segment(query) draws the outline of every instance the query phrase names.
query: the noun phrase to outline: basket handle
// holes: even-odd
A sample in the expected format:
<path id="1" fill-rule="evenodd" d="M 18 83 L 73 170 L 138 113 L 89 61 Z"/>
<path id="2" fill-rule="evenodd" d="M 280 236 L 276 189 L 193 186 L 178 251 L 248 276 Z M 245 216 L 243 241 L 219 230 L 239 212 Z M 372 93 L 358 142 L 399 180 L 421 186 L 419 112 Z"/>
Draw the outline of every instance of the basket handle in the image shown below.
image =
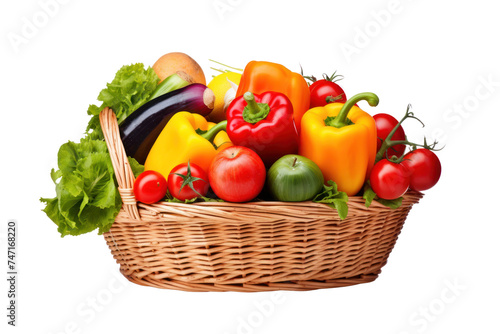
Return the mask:
<path id="1" fill-rule="evenodd" d="M 115 114 L 110 108 L 106 107 L 99 115 L 100 123 L 111 159 L 112 164 L 118 184 L 118 188 L 123 204 L 123 208 L 131 219 L 141 220 L 134 193 L 133 188 L 135 177 L 130 166 L 123 144 L 120 137 L 117 119 Z"/>

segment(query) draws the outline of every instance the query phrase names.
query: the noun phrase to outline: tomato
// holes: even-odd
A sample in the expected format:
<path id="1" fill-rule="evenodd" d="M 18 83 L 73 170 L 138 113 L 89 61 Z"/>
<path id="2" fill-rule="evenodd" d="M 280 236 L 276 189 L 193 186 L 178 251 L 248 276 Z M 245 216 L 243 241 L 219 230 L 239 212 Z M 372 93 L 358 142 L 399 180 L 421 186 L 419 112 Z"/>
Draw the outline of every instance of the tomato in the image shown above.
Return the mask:
<path id="1" fill-rule="evenodd" d="M 148 170 L 141 173 L 134 182 L 133 189 L 134 194 L 137 201 L 147 204 L 151 204 L 161 200 L 165 197 L 167 190 L 167 182 L 165 178 L 161 173 L 152 170 Z"/>
<path id="2" fill-rule="evenodd" d="M 402 164 L 409 170 L 411 175 L 410 180 L 410 189 L 417 191 L 424 191 L 434 186 L 439 180 L 441 173 L 441 163 L 435 153 L 428 149 L 420 148 L 406 154 L 403 158 Z"/>
<path id="3" fill-rule="evenodd" d="M 180 164 L 174 167 L 169 174 L 168 179 L 168 192 L 174 197 L 182 201 L 204 196 L 207 194 L 209 188 L 208 175 L 200 166 L 188 162 Z"/>
<path id="4" fill-rule="evenodd" d="M 381 113 L 373 116 L 376 124 L 378 141 L 377 142 L 377 152 L 380 150 L 382 143 L 393 129 L 399 122 L 392 116 L 387 114 Z M 404 144 L 400 144 L 390 147 L 387 151 L 387 157 L 389 158 L 394 155 L 398 157 L 403 156 L 406 146 Z M 391 140 L 397 141 L 401 140 L 405 140 L 405 133 L 403 128 L 400 125 L 392 137 Z"/>
<path id="5" fill-rule="evenodd" d="M 309 86 L 310 92 L 310 108 L 321 106 L 325 106 L 326 104 L 334 102 L 345 103 L 347 100 L 344 90 L 340 86 L 334 82 L 324 79 L 316 81 Z"/>
<path id="6" fill-rule="evenodd" d="M 376 163 L 371 172 L 370 177 L 370 183 L 373 190 L 379 198 L 390 200 L 396 199 L 405 194 L 409 187 L 410 181 L 410 173 L 406 167 L 400 163 L 396 163 L 386 159 L 383 159 Z"/>
<path id="7" fill-rule="evenodd" d="M 226 201 L 233 202 L 246 202 L 252 200 L 260 193 L 264 186 L 266 177 L 266 170 L 262 159 L 251 149 L 241 146 L 231 146 L 220 151 L 214 158 L 209 169 L 209 181 L 213 191 L 220 198 Z"/>
<path id="8" fill-rule="evenodd" d="M 319 167 L 311 160 L 305 157 L 298 155 L 285 155 L 276 161 L 269 170 L 267 176 L 267 184 L 270 192 L 275 199 L 282 201 L 288 201 L 293 202 L 310 200 L 323 189 L 324 177 Z"/>

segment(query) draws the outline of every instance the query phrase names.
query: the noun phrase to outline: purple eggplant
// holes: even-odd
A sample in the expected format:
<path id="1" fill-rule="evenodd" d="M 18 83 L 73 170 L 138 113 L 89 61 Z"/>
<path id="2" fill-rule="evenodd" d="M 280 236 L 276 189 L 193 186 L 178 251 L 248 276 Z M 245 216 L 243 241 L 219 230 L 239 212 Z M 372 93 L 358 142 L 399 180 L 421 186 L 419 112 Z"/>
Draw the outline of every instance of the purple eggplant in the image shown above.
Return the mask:
<path id="1" fill-rule="evenodd" d="M 195 83 L 160 96 L 146 103 L 133 112 L 120 126 L 120 135 L 127 155 L 135 158 L 139 163 L 144 164 L 147 156 L 151 148 L 164 127 L 174 114 L 181 111 L 186 111 L 200 114 L 204 116 L 208 115 L 213 109 L 214 105 L 215 95 L 209 88 L 202 84 Z"/>

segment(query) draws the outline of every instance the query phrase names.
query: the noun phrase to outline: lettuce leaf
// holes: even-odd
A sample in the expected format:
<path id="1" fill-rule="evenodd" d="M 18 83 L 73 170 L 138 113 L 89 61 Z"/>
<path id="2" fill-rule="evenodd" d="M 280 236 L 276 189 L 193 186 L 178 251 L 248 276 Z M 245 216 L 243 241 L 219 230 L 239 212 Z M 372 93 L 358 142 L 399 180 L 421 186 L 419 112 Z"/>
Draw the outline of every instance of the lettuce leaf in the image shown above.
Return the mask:
<path id="1" fill-rule="evenodd" d="M 314 197 L 312 201 L 318 203 L 323 203 L 337 210 L 340 219 L 343 220 L 347 217 L 348 211 L 348 195 L 344 192 L 338 190 L 337 184 L 333 181 L 329 180 L 326 185 L 323 185 L 323 190 L 318 194 Z"/>
<path id="2" fill-rule="evenodd" d="M 98 115 L 105 107 L 109 107 L 115 112 L 119 125 L 134 111 L 142 105 L 147 102 L 149 98 L 156 88 L 159 81 L 158 77 L 150 66 L 146 70 L 141 62 L 136 64 L 128 65 L 121 67 L 116 74 L 112 82 L 107 84 L 105 89 L 101 90 L 97 99 L 103 103 L 99 106 L 93 104 L 89 106 L 87 113 L 93 116 L 90 120 L 86 130 L 87 134 L 92 133 L 92 139 L 101 139 L 103 138 Z"/>
<path id="3" fill-rule="evenodd" d="M 403 197 L 399 197 L 399 198 L 393 200 L 389 200 L 383 199 L 378 197 L 371 187 L 370 183 L 371 182 L 367 181 L 364 186 L 363 193 L 363 199 L 365 199 L 365 206 L 368 207 L 370 206 L 373 200 L 377 201 L 383 205 L 392 209 L 396 209 L 400 207 L 402 205 L 402 201 Z"/>
<path id="4" fill-rule="evenodd" d="M 58 226 L 58 230 L 63 237 L 67 235 L 78 235 L 90 232 L 97 229 L 99 234 L 107 232 L 111 226 L 122 205 L 121 199 L 114 176 L 114 172 L 106 145 L 104 141 L 85 138 L 78 143 L 69 141 L 61 146 L 58 153 L 58 170 L 52 170 L 51 175 L 56 187 L 56 198 L 40 198 L 42 202 L 46 204 L 44 211 L 51 220 Z M 135 175 L 143 171 L 143 167 L 133 159 L 128 158 Z"/>

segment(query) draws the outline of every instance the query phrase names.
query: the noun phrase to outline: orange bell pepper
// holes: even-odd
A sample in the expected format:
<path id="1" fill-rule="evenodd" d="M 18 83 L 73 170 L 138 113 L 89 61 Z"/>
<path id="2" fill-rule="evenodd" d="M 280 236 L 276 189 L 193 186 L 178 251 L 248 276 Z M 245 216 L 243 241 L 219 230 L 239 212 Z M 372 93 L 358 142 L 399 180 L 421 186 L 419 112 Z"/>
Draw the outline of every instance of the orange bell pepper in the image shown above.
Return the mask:
<path id="1" fill-rule="evenodd" d="M 299 153 L 315 162 L 322 171 L 325 180 L 333 180 L 337 185 L 339 191 L 345 192 L 350 196 L 357 194 L 363 186 L 364 182 L 369 176 L 375 160 L 377 144 L 377 135 L 375 119 L 354 104 L 364 99 L 372 106 L 377 106 L 379 99 L 374 93 L 362 93 L 354 96 L 345 103 L 330 103 L 323 107 L 316 107 L 307 111 L 302 119 L 302 131 L 300 137 Z"/>
<path id="2" fill-rule="evenodd" d="M 294 111 L 294 120 L 298 131 L 300 132 L 301 120 L 304 113 L 309 109 L 310 99 L 309 87 L 302 75 L 291 71 L 282 65 L 265 61 L 251 61 L 246 66 L 243 73 L 237 90 L 236 97 L 241 96 L 247 92 L 251 92 L 255 94 L 261 94 L 268 91 L 280 92 L 288 97 L 292 103 Z"/>

